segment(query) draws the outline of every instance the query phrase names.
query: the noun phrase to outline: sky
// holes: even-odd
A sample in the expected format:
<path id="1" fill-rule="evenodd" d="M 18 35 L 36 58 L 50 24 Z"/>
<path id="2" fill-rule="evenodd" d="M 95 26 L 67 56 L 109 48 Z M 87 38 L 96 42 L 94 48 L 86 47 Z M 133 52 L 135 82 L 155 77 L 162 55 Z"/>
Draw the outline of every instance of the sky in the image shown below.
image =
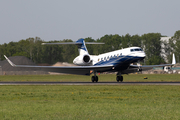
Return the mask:
<path id="1" fill-rule="evenodd" d="M 40 37 L 43 41 L 57 40 L 70 39 L 74 41 L 78 40 L 80 38 L 84 38 L 91 37 L 96 40 L 102 37 L 107 34 L 119 34 L 120 36 L 125 35 L 128 33 L 131 35 L 136 35 L 134 34 L 142 35 L 146 33 L 162 33 L 160 35 L 173 36 L 176 31 L 180 29 L 180 0 L 0 0 L 0 44 L 8 43 L 12 41 L 14 42 L 31 37 Z"/>

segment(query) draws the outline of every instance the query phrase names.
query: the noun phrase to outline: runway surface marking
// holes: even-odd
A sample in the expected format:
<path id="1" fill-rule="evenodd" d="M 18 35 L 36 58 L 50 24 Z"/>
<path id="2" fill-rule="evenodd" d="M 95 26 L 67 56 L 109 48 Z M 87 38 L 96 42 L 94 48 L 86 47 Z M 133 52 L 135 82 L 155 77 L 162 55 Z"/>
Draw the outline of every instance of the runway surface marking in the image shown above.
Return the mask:
<path id="1" fill-rule="evenodd" d="M 0 85 L 180 85 L 180 82 L 99 82 L 95 83 L 89 82 L 0 82 Z"/>

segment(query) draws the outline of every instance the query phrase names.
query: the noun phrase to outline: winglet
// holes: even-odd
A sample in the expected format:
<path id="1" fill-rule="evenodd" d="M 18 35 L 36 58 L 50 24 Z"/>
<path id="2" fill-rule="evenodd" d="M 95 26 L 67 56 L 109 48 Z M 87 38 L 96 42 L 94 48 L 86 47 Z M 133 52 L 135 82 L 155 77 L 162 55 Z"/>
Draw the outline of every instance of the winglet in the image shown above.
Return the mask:
<path id="1" fill-rule="evenodd" d="M 11 66 L 15 67 L 16 65 L 12 62 L 4 55 L 4 56 Z"/>
<path id="2" fill-rule="evenodd" d="M 176 64 L 176 61 L 174 53 L 173 52 L 172 63 L 173 65 Z"/>

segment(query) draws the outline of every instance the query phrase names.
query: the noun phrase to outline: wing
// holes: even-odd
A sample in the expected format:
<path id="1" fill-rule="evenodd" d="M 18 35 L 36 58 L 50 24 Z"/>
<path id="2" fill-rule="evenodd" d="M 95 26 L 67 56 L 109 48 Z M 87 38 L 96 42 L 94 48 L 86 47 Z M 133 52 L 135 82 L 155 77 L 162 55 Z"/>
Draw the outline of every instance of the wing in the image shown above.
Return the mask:
<path id="1" fill-rule="evenodd" d="M 122 74 L 126 74 L 138 72 L 143 71 L 149 70 L 153 68 L 154 67 L 158 67 L 171 66 L 175 64 L 163 64 L 161 65 L 146 65 L 142 66 L 136 65 L 130 65 L 129 68 L 123 71 L 122 70 Z"/>
<path id="2" fill-rule="evenodd" d="M 142 71 L 144 71 L 152 69 L 154 67 L 159 67 L 172 66 L 176 64 L 176 61 L 174 53 L 172 59 L 172 64 L 168 64 L 154 65 L 142 65 L 144 66 L 136 65 L 131 65 L 128 67 L 130 68 L 122 72 L 125 74 L 136 72 L 144 70 Z"/>
<path id="3" fill-rule="evenodd" d="M 4 55 L 4 56 L 11 66 L 15 67 L 24 68 L 32 68 L 33 72 L 34 70 L 34 69 L 38 68 L 38 70 L 52 72 L 64 73 L 71 74 L 85 75 L 89 75 L 91 74 L 90 71 L 93 70 L 97 72 L 105 72 L 103 71 L 111 70 L 113 66 L 111 65 L 107 65 L 91 66 L 70 66 L 72 67 L 68 66 L 61 67 L 59 66 L 39 66 L 23 65 L 16 65 L 11 61 Z"/>
<path id="4" fill-rule="evenodd" d="M 144 69 L 148 68 L 159 67 L 169 66 L 173 66 L 175 64 L 162 64 L 160 65 L 145 65 L 141 66 L 137 65 L 130 65 L 130 68 L 140 68 Z"/>

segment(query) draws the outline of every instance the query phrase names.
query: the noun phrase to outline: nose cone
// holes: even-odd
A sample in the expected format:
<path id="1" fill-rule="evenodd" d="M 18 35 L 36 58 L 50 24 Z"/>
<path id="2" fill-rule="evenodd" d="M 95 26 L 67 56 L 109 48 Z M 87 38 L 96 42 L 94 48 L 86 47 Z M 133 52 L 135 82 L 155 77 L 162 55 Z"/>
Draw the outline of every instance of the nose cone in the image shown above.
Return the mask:
<path id="1" fill-rule="evenodd" d="M 141 53 L 136 53 L 136 56 L 140 58 L 140 60 L 143 60 L 146 56 L 147 55 L 143 52 L 139 52 Z"/>
<path id="2" fill-rule="evenodd" d="M 137 54 L 139 55 L 137 56 L 145 58 L 146 56 L 147 55 L 143 52 Z"/>

